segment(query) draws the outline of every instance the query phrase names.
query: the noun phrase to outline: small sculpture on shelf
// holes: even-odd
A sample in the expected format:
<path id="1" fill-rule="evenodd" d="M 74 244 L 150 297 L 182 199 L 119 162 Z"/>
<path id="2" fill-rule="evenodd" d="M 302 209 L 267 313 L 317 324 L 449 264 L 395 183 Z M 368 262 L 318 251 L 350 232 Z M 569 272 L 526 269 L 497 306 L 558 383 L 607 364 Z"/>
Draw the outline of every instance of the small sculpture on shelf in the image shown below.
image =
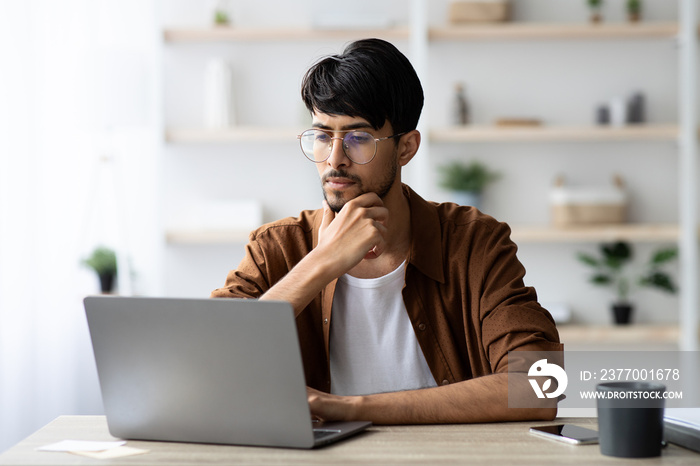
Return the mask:
<path id="1" fill-rule="evenodd" d="M 645 105 L 645 98 L 643 93 L 639 92 L 634 92 L 629 98 L 627 102 L 627 123 L 634 124 L 640 124 L 646 122 Z"/>
<path id="2" fill-rule="evenodd" d="M 614 288 L 615 300 L 612 305 L 614 321 L 617 324 L 630 324 L 633 310 L 633 305 L 628 298 L 634 286 L 651 288 L 673 294 L 677 292 L 677 287 L 671 275 L 662 268 L 677 258 L 678 252 L 676 247 L 661 249 L 654 252 L 642 271 L 635 275 L 628 271 L 628 267 L 633 259 L 633 249 L 630 243 L 623 241 L 611 243 L 600 244 L 601 257 L 596 257 L 587 253 L 578 252 L 577 258 L 580 262 L 594 269 L 589 281 L 595 285 Z"/>
<path id="3" fill-rule="evenodd" d="M 102 293 L 110 293 L 114 291 L 115 279 L 117 275 L 117 265 L 116 254 L 112 249 L 102 246 L 94 250 L 89 258 L 83 260 L 82 263 L 96 272 L 98 276 Z"/>
<path id="4" fill-rule="evenodd" d="M 610 125 L 620 127 L 629 124 L 641 124 L 647 122 L 646 109 L 646 98 L 644 93 L 640 91 L 634 91 L 626 100 L 621 96 L 615 97 L 609 100 L 609 102 L 598 105 L 595 110 L 595 123 L 598 125 Z"/>
<path id="5" fill-rule="evenodd" d="M 450 164 L 439 167 L 442 177 L 440 183 L 441 187 L 451 192 L 454 202 L 461 205 L 471 205 L 481 210 L 481 199 L 483 190 L 486 186 L 500 177 L 499 173 L 491 171 L 482 163 L 478 161 L 474 161 L 468 165 L 458 162 L 451 162 Z"/>
<path id="6" fill-rule="evenodd" d="M 468 102 L 466 97 L 464 85 L 458 82 L 455 86 L 455 91 L 453 96 L 451 122 L 455 126 L 463 126 L 469 124 L 470 120 L 470 111 Z"/>
<path id="7" fill-rule="evenodd" d="M 590 9 L 590 18 L 589 18 L 592 23 L 597 23 L 601 22 L 603 18 L 601 13 L 603 0 L 587 0 L 588 5 Z"/>

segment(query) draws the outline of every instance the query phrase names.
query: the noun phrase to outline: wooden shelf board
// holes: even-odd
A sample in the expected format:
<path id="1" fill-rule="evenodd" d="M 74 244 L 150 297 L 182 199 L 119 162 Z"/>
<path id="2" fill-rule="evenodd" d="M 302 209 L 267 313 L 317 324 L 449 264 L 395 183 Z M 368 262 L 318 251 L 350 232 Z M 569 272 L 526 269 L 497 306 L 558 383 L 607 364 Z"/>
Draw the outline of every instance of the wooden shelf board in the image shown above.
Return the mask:
<path id="1" fill-rule="evenodd" d="M 165 135 L 166 142 L 177 143 L 219 143 L 242 142 L 258 142 L 262 141 L 273 142 L 293 142 L 303 129 L 287 127 L 238 126 L 226 129 L 203 129 L 191 128 L 167 129 Z"/>
<path id="2" fill-rule="evenodd" d="M 647 343 L 651 344 L 668 343 L 678 343 L 680 334 L 678 324 L 641 324 L 619 325 L 594 325 L 560 324 L 557 327 L 561 342 L 565 344 L 582 343 L 608 343 L 612 344 Z"/>
<path id="3" fill-rule="evenodd" d="M 534 23 L 511 22 L 498 24 L 448 25 L 429 28 L 428 39 L 433 41 L 446 40 L 538 39 L 556 39 L 665 38 L 675 37 L 679 31 L 679 24 L 674 22 L 606 23 L 595 24 L 587 23 Z M 408 39 L 411 31 L 406 27 L 400 27 L 381 29 L 349 29 L 277 28 L 264 27 L 256 28 L 222 27 L 170 27 L 163 31 L 163 39 L 168 43 L 185 42 L 259 41 L 271 41 L 344 40 L 362 37 L 375 37 L 398 40 Z"/>
<path id="4" fill-rule="evenodd" d="M 343 40 L 373 37 L 396 40 L 409 39 L 409 29 L 400 27 L 383 29 L 344 29 L 280 28 L 248 28 L 226 27 L 183 27 L 181 28 L 168 28 L 164 30 L 163 35 L 165 42 L 173 43 L 178 42 L 199 42 L 274 41 L 302 41 L 325 40 Z"/>
<path id="5" fill-rule="evenodd" d="M 605 141 L 675 141 L 680 133 L 677 125 L 647 125 L 616 127 L 592 127 L 541 126 L 525 127 L 477 126 L 436 128 L 428 131 L 431 142 L 443 143 L 456 142 L 508 142 Z M 303 128 L 252 126 L 236 126 L 226 129 L 182 128 L 167 129 L 165 136 L 167 142 L 180 143 L 219 143 L 252 141 L 256 142 L 263 141 L 283 142 L 293 140 L 301 132 Z"/>
<path id="6" fill-rule="evenodd" d="M 677 125 L 669 124 L 661 125 L 655 124 L 653 125 L 631 125 L 619 127 L 605 126 L 557 126 L 553 125 L 531 126 L 500 126 L 494 125 L 436 128 L 429 131 L 429 137 L 432 142 L 490 142 L 529 141 L 533 142 L 560 141 L 633 141 L 644 140 L 675 141 L 679 135 L 679 129 Z"/>
<path id="7" fill-rule="evenodd" d="M 512 226 L 512 238 L 516 243 L 557 242 L 598 242 L 622 240 L 641 242 L 674 242 L 678 240 L 680 231 L 678 225 L 664 224 L 621 224 L 617 225 L 609 225 L 574 227 L 559 228 L 551 226 Z"/>
<path id="8" fill-rule="evenodd" d="M 168 244 L 193 245 L 219 244 L 224 244 L 247 243 L 250 230 L 168 230 L 166 233 L 166 241 Z"/>
<path id="9" fill-rule="evenodd" d="M 586 23 L 536 23 L 510 22 L 512 23 L 490 24 L 455 25 L 431 28 L 429 34 L 429 40 L 481 40 L 504 39 L 567 39 L 654 38 L 673 38 L 679 33 L 679 25 L 675 22 L 603 23 L 596 24 Z"/>
<path id="10" fill-rule="evenodd" d="M 624 224 L 620 225 L 614 225 L 568 228 L 557 228 L 546 226 L 513 226 L 511 238 L 517 243 L 558 242 L 592 242 L 622 240 L 641 242 L 647 241 L 654 242 L 674 242 L 678 240 L 679 228 L 675 225 L 631 224 Z M 249 230 L 168 230 L 166 234 L 167 243 L 180 244 L 214 244 L 247 242 Z"/>

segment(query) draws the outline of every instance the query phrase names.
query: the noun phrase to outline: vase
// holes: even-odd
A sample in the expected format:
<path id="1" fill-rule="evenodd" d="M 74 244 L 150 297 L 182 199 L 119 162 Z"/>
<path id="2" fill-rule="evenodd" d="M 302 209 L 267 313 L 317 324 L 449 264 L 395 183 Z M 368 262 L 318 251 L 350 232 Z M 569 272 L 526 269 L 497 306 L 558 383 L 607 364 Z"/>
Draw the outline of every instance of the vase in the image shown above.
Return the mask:
<path id="1" fill-rule="evenodd" d="M 107 294 L 112 292 L 114 287 L 115 278 L 115 274 L 109 274 L 105 273 L 99 275 L 100 286 L 102 294 Z"/>
<path id="2" fill-rule="evenodd" d="M 632 305 L 628 303 L 617 303 L 612 305 L 613 316 L 614 318 L 614 323 L 620 325 L 627 325 L 631 323 L 631 318 L 634 310 Z"/>
<path id="3" fill-rule="evenodd" d="M 475 207 L 481 211 L 481 193 L 477 192 L 467 191 L 451 191 L 451 200 L 455 203 L 464 206 L 471 206 Z"/>

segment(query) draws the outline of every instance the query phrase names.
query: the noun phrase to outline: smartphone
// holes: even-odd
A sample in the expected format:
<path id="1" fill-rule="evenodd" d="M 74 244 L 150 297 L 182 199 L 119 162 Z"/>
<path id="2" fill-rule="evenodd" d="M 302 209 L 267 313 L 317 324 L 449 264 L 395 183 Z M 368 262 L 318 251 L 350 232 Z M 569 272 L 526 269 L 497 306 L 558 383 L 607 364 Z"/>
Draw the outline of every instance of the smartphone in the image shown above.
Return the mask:
<path id="1" fill-rule="evenodd" d="M 598 432 L 587 428 L 566 424 L 560 424 L 558 425 L 544 426 L 530 427 L 530 433 L 540 436 L 576 445 L 594 444 L 598 442 Z"/>

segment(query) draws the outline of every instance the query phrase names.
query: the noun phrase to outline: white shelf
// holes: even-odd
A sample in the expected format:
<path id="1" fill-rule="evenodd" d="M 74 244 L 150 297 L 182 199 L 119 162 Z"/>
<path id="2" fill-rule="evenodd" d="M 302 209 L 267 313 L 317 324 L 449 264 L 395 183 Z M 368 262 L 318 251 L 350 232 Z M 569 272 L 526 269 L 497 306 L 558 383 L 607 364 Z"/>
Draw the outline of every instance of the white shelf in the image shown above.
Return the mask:
<path id="1" fill-rule="evenodd" d="M 168 230 L 166 233 L 166 242 L 169 244 L 190 245 L 223 244 L 230 244 L 247 243 L 250 232 L 250 230 Z"/>
<path id="2" fill-rule="evenodd" d="M 557 328 L 562 343 L 569 344 L 678 344 L 680 334 L 678 324 L 658 324 L 654 325 L 646 324 L 614 325 L 594 325 L 558 324 Z"/>
<path id="3" fill-rule="evenodd" d="M 679 237 L 679 225 L 665 224 L 620 224 L 618 225 L 608 225 L 560 228 L 549 226 L 512 226 L 512 238 L 514 242 L 521 243 L 556 242 L 560 243 L 571 242 L 599 242 L 620 241 L 643 242 L 676 242 Z"/>
<path id="4" fill-rule="evenodd" d="M 362 37 L 375 37 L 390 40 L 408 39 L 410 31 L 406 28 L 329 30 L 321 29 L 299 28 L 248 28 L 226 27 L 191 27 L 189 28 L 169 28 L 164 31 L 163 36 L 164 40 L 169 43 L 184 42 L 237 42 L 260 41 L 304 41 L 341 40 L 356 39 Z"/>
<path id="5" fill-rule="evenodd" d="M 293 128 L 254 126 L 238 126 L 233 128 L 215 130 L 191 128 L 170 129 L 166 130 L 165 138 L 167 142 L 174 143 L 221 143 L 244 142 L 293 142 L 303 129 L 297 128 Z"/>
<path id="6" fill-rule="evenodd" d="M 657 125 L 631 125 L 619 127 L 607 126 L 557 126 L 553 125 L 531 126 L 476 126 L 436 128 L 429 131 L 429 137 L 432 142 L 523 142 L 590 141 L 676 141 L 679 135 L 679 127 L 673 124 Z"/>
<path id="7" fill-rule="evenodd" d="M 486 40 L 509 39 L 618 39 L 632 38 L 636 39 L 653 38 L 673 38 L 679 33 L 679 25 L 675 22 L 603 23 L 594 24 L 590 23 L 534 23 L 512 22 L 513 23 L 460 25 L 431 28 L 429 34 L 429 40 Z"/>

